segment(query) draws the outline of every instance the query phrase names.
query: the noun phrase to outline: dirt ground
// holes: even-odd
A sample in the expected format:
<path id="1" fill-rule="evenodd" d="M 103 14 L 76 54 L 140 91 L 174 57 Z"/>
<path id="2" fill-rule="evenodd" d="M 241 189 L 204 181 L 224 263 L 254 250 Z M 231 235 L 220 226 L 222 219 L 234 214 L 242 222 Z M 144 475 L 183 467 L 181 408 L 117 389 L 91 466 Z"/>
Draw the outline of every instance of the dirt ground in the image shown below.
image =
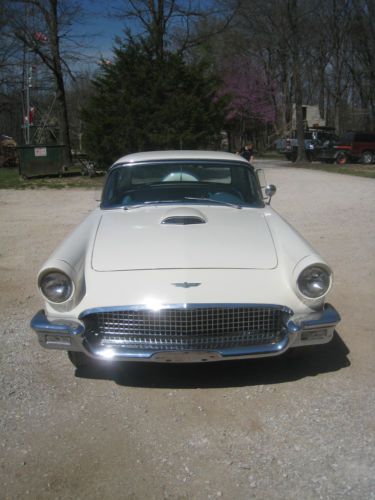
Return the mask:
<path id="1" fill-rule="evenodd" d="M 39 347 L 35 334 L 29 329 L 29 320 L 43 304 L 36 289 L 36 275 L 40 266 L 57 244 L 98 202 L 100 192 L 89 190 L 52 190 L 0 191 L 0 304 L 1 322 L 0 419 L 1 440 L 0 469 L 1 499 L 78 499 L 213 498 L 236 499 L 375 499 L 375 331 L 375 180 L 286 167 L 284 162 L 257 161 L 257 166 L 265 168 L 268 181 L 277 184 L 278 191 L 272 203 L 320 252 L 334 268 L 335 285 L 329 299 L 343 317 L 331 344 L 305 351 L 294 359 L 283 357 L 233 363 L 173 366 L 167 365 L 127 364 L 118 370 L 100 369 L 84 374 L 75 372 L 64 351 L 48 351 Z"/>

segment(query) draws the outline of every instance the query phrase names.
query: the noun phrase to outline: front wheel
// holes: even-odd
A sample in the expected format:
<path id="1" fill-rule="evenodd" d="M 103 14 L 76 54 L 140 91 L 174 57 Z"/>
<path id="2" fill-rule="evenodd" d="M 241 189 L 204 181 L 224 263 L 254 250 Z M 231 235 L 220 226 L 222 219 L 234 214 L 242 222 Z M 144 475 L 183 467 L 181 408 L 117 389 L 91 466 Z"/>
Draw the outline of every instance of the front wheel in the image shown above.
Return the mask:
<path id="1" fill-rule="evenodd" d="M 366 165 L 372 164 L 373 162 L 373 153 L 370 151 L 364 151 L 361 156 L 361 162 Z"/>
<path id="2" fill-rule="evenodd" d="M 90 357 L 89 357 L 85 354 L 81 352 L 73 351 L 68 351 L 68 356 L 70 360 L 75 367 L 79 369 L 80 368 L 89 367 L 92 362 Z"/>
<path id="3" fill-rule="evenodd" d="M 347 157 L 345 153 L 343 152 L 338 152 L 335 159 L 336 163 L 336 164 L 341 165 L 345 165 L 347 162 Z"/>

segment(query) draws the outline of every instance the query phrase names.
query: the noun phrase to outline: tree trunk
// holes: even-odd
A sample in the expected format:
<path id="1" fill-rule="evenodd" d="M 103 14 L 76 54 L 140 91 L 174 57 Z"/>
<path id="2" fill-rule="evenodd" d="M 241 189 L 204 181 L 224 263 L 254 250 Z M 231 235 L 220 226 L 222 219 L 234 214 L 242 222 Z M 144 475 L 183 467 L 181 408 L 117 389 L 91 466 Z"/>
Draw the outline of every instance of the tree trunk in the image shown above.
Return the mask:
<path id="1" fill-rule="evenodd" d="M 298 146 L 297 162 L 302 162 L 306 160 L 305 146 L 304 141 L 304 131 L 303 112 L 302 108 L 303 102 L 302 71 L 302 65 L 299 45 L 300 45 L 300 28 L 299 12 L 297 0 L 289 0 L 287 5 L 288 19 L 290 28 L 292 49 L 291 48 L 292 56 L 293 72 L 294 92 L 296 111 L 296 122 Z"/>
<path id="2" fill-rule="evenodd" d="M 296 68 L 295 79 L 295 90 L 296 112 L 296 122 L 298 145 L 298 149 L 297 162 L 302 162 L 306 161 L 305 143 L 304 132 L 303 107 L 303 100 L 302 87 L 301 76 L 299 72 L 299 68 Z"/>
<path id="3" fill-rule="evenodd" d="M 72 165 L 71 150 L 71 146 L 70 137 L 68 116 L 66 100 L 65 89 L 61 78 L 56 81 L 57 85 L 56 96 L 56 100 L 58 104 L 59 132 L 59 138 L 60 144 L 63 144 L 65 146 L 64 151 L 64 165 L 67 169 Z"/>
<path id="4" fill-rule="evenodd" d="M 59 137 L 60 143 L 64 145 L 64 165 L 67 169 L 70 167 L 72 162 L 68 115 L 62 66 L 61 65 L 61 61 L 58 31 L 58 19 L 57 6 L 58 0 L 50 0 L 50 20 L 49 24 L 50 34 L 50 44 L 53 62 L 53 72 L 55 77 L 56 91 L 56 99 L 58 104 L 59 130 Z"/>

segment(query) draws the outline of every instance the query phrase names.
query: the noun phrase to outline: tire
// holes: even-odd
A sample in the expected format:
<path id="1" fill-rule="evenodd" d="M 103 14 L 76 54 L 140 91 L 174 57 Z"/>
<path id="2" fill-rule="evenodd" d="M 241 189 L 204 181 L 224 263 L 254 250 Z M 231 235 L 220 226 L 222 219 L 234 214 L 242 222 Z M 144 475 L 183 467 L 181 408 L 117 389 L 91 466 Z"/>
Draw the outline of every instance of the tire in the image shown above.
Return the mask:
<path id="1" fill-rule="evenodd" d="M 289 360 L 293 360 L 298 359 L 300 355 L 300 351 L 301 347 L 297 348 L 290 348 L 281 356 L 285 357 L 285 359 Z"/>
<path id="2" fill-rule="evenodd" d="M 82 368 L 84 368 L 90 366 L 92 362 L 90 357 L 89 357 L 85 354 L 81 352 L 72 351 L 68 351 L 68 355 L 69 359 L 72 363 L 77 369 Z"/>
<path id="3" fill-rule="evenodd" d="M 305 151 L 306 159 L 307 162 L 312 162 L 312 155 L 310 151 Z"/>
<path id="4" fill-rule="evenodd" d="M 341 151 L 337 153 L 335 160 L 336 164 L 340 165 L 344 165 L 346 164 L 348 160 L 347 155 L 343 152 Z"/>
<path id="5" fill-rule="evenodd" d="M 310 356 L 310 352 L 312 354 L 314 350 L 317 346 L 313 345 L 309 345 L 305 346 L 302 346 L 289 348 L 283 355 L 288 360 L 300 362 L 300 361 L 305 359 Z"/>
<path id="6" fill-rule="evenodd" d="M 361 156 L 361 163 L 367 165 L 368 165 L 372 164 L 374 160 L 374 156 L 372 152 L 370 151 L 364 151 Z"/>

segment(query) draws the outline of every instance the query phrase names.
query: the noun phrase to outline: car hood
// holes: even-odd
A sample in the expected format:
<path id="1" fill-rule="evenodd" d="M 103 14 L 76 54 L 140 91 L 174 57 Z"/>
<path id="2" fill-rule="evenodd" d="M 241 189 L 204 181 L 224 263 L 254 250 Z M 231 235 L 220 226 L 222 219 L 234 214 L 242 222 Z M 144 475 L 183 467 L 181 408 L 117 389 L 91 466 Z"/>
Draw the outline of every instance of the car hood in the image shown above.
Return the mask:
<path id="1" fill-rule="evenodd" d="M 104 211 L 99 224 L 92 252 L 92 268 L 99 272 L 169 269 L 272 269 L 277 266 L 277 256 L 271 233 L 263 209 L 221 207 L 217 206 L 181 207 L 151 206 L 135 208 L 128 210 Z"/>

